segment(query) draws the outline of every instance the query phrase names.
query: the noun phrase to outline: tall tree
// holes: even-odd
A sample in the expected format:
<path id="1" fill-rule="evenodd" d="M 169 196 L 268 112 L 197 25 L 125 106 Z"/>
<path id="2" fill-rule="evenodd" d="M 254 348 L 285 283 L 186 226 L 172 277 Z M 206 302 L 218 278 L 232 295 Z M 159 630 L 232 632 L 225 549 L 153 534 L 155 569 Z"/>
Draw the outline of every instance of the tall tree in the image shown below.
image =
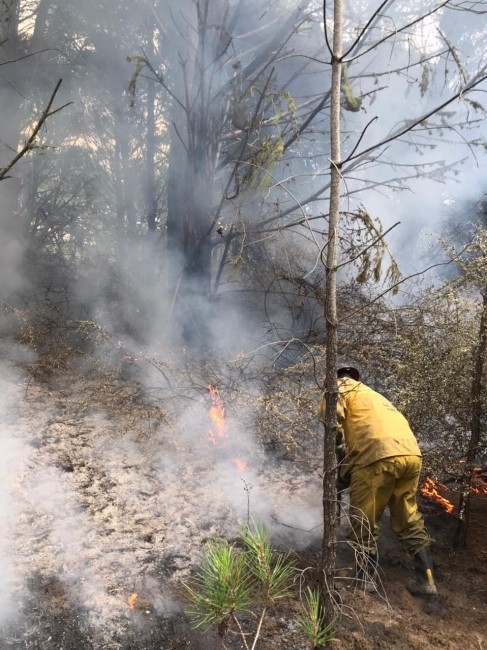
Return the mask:
<path id="1" fill-rule="evenodd" d="M 322 579 L 322 599 L 328 622 L 332 619 L 335 607 L 332 599 L 336 556 L 336 504 L 337 500 L 336 481 L 336 463 L 335 446 L 337 426 L 336 408 L 338 395 L 336 378 L 337 364 L 337 279 L 338 235 L 341 195 L 341 123 L 340 118 L 341 100 L 343 18 L 343 0 L 334 0 L 333 17 L 333 39 L 330 51 L 332 71 L 330 121 L 330 182 L 329 215 L 326 248 L 325 299 L 326 343 L 326 408 L 323 465 L 323 522 L 324 526 L 321 573 Z M 326 8 L 325 4 L 323 20 L 328 45 Z"/>
<path id="2" fill-rule="evenodd" d="M 485 225 L 487 210 L 485 201 L 480 201 L 474 208 L 473 218 L 477 222 L 471 235 L 472 239 L 461 252 L 455 254 L 454 258 L 461 273 L 455 283 L 460 286 L 473 288 L 479 313 L 477 334 L 471 357 L 471 369 L 470 393 L 467 402 L 469 406 L 469 438 L 465 448 L 460 501 L 458 508 L 458 525 L 454 542 L 456 547 L 465 547 L 467 540 L 469 525 L 471 486 L 474 470 L 478 465 L 482 453 L 485 449 L 485 441 L 482 434 L 485 420 L 485 410 L 484 379 L 487 356 L 487 280 L 485 266 L 487 235 Z M 460 236 L 463 240 L 466 234 L 462 232 Z"/>
<path id="3" fill-rule="evenodd" d="M 166 72 L 155 73 L 171 97 L 172 111 L 169 118 L 170 138 L 167 229 L 169 254 L 174 253 L 171 268 L 174 275 L 173 292 L 193 315 L 187 318 L 201 326 L 204 319 L 197 315 L 198 305 L 203 309 L 211 294 L 212 252 L 215 246 L 225 240 L 224 257 L 228 255 L 231 242 L 240 228 L 239 217 L 243 202 L 254 212 L 261 210 L 258 204 L 252 205 L 259 188 L 271 180 L 270 172 L 283 152 L 285 133 L 290 131 L 296 118 L 291 96 L 285 85 L 290 83 L 289 74 L 278 80 L 278 69 L 284 74 L 284 65 L 279 62 L 303 23 L 308 20 L 307 1 L 294 10 L 279 2 L 261 14 L 253 1 L 243 0 L 239 2 L 200 0 L 194 3 L 182 3 L 179 12 L 168 12 L 167 20 L 160 20 L 160 24 L 172 24 L 165 34 L 170 40 L 172 56 Z M 224 229 L 217 226 L 220 220 L 227 221 Z"/>

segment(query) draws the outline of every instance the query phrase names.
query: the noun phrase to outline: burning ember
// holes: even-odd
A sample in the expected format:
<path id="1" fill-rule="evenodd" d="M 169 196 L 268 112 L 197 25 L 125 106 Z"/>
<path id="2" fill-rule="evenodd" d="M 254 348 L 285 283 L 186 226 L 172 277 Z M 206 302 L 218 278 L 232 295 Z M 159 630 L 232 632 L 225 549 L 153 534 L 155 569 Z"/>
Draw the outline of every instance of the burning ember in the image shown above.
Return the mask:
<path id="1" fill-rule="evenodd" d="M 131 593 L 127 600 L 127 604 L 129 609 L 135 612 L 144 612 L 149 615 L 153 609 L 153 604 L 149 598 L 140 597 L 137 593 Z"/>
<path id="2" fill-rule="evenodd" d="M 454 509 L 454 505 L 440 494 L 438 491 L 438 487 L 441 490 L 447 490 L 446 486 L 445 486 L 440 483 L 435 483 L 431 478 L 427 477 L 423 485 L 420 489 L 421 494 L 429 498 L 437 503 L 442 506 L 445 511 L 450 514 Z"/>

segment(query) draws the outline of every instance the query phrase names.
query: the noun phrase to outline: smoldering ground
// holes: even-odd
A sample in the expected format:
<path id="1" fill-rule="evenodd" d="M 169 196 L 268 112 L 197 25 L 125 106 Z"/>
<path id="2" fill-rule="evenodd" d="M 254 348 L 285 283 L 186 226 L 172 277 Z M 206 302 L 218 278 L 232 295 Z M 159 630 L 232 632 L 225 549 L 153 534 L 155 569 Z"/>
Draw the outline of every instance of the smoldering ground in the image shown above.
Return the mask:
<path id="1" fill-rule="evenodd" d="M 204 554 L 208 540 L 237 538 L 240 525 L 250 518 L 263 521 L 272 533 L 273 544 L 281 550 L 300 549 L 300 566 L 309 576 L 319 561 L 321 534 L 321 479 L 318 471 L 259 455 L 250 431 L 239 428 L 240 420 L 228 412 L 226 434 L 218 447 L 210 441 L 209 397 L 203 392 L 183 418 L 158 423 L 135 422 L 118 408 L 85 408 L 80 398 L 94 374 L 81 380 L 78 367 L 75 376 L 64 371 L 47 382 L 34 382 L 17 373 L 10 375 L 13 402 L 4 401 L 4 439 L 3 480 L 8 489 L 8 517 L 2 512 L 2 593 L 5 597 L 0 639 L 10 647 L 49 650 L 107 649 L 114 646 L 128 649 L 176 648 L 184 642 L 189 648 L 216 648 L 217 638 L 191 632 L 180 582 L 189 579 Z M 400 648 L 399 632 L 411 644 L 418 636 L 417 626 L 398 628 L 399 622 L 412 610 L 421 627 L 423 643 L 458 639 L 447 626 L 454 606 L 443 602 L 438 625 L 445 631 L 435 633 L 405 589 L 409 567 L 386 529 L 381 548 L 382 576 L 389 605 L 383 598 L 367 604 L 367 618 L 377 627 L 378 621 L 391 620 L 386 632 Z M 454 564 L 449 565 L 447 529 L 439 513 L 432 514 L 436 526 L 431 530 L 438 539 L 439 586 L 443 590 L 445 573 L 453 579 Z M 288 611 L 276 629 L 269 628 L 263 647 L 275 648 L 282 639 L 296 649 L 302 644 Z M 467 612 L 458 592 L 454 596 L 471 629 L 465 638 L 473 639 L 477 602 L 482 590 L 470 595 L 470 607 Z M 339 593 L 348 607 L 364 607 L 341 580 Z M 353 633 L 346 618 L 340 635 L 345 647 L 353 647 Z M 339 545 L 340 567 L 351 566 Z M 248 463 L 242 470 L 235 463 L 236 457 Z"/>
<path id="2" fill-rule="evenodd" d="M 319 532 L 301 532 L 319 520 L 319 476 L 302 477 L 290 464 L 285 470 L 259 456 L 250 430 L 242 430 L 238 420 L 226 419 L 224 435 L 215 446 L 209 438 L 214 421 L 209 416 L 210 400 L 206 395 L 184 411 L 184 417 L 155 426 L 143 421 L 136 426 L 124 415 L 79 407 L 84 384 L 78 369 L 75 376 L 65 372 L 51 382 L 40 384 L 19 373 L 4 373 L 3 421 L 3 483 L 8 489 L 2 512 L 2 638 L 9 643 L 31 643 L 26 647 L 57 648 L 106 648 L 113 639 L 123 648 L 149 647 L 146 635 L 155 644 L 178 635 L 191 639 L 180 582 L 188 579 L 205 552 L 207 541 L 215 538 L 236 539 L 241 525 L 251 520 L 266 522 L 277 546 L 284 548 Z M 175 633 L 171 626 L 183 625 Z"/>

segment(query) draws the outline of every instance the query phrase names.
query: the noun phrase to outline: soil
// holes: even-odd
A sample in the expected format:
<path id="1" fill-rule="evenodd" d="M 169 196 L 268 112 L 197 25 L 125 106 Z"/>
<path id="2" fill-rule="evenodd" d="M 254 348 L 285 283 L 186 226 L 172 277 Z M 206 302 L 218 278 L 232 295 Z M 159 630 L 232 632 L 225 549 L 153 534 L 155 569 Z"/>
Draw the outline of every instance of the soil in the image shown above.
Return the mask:
<path id="1" fill-rule="evenodd" d="M 209 540 L 219 537 L 234 539 L 241 521 L 256 514 L 269 524 L 276 547 L 294 550 L 304 576 L 311 581 L 320 556 L 320 473 L 288 461 L 276 461 L 245 448 L 250 467 L 237 469 L 226 452 L 219 456 L 204 436 L 194 441 L 201 432 L 189 417 L 174 425 L 172 420 L 151 415 L 134 423 L 127 411 L 137 387 L 129 380 L 119 380 L 115 390 L 105 391 L 101 377 L 75 377 L 72 372 L 36 378 L 8 365 L 1 376 L 2 476 L 5 492 L 1 514 L 0 564 L 3 575 L 0 596 L 0 650 L 14 649 L 59 650 L 174 650 L 178 649 L 211 650 L 222 647 L 218 632 L 193 630 L 186 615 L 181 585 L 195 570 Z M 412 570 L 384 521 L 380 552 L 381 592 L 369 596 L 351 587 L 352 559 L 346 545 L 339 543 L 337 597 L 340 604 L 337 622 L 337 637 L 329 646 L 338 649 L 402 649 L 487 650 L 487 578 L 486 559 L 487 496 L 472 495 L 470 527 L 466 550 L 451 550 L 457 519 L 425 497 L 420 502 L 429 529 L 436 542 L 434 549 L 439 596 L 431 601 L 412 596 L 406 588 Z M 279 602 L 266 619 L 256 649 L 304 649 L 309 647 L 293 619 L 299 608 L 297 597 Z M 227 648 L 242 648 L 237 636 L 226 639 Z M 453 489 L 447 496 L 453 501 L 459 497 Z"/>

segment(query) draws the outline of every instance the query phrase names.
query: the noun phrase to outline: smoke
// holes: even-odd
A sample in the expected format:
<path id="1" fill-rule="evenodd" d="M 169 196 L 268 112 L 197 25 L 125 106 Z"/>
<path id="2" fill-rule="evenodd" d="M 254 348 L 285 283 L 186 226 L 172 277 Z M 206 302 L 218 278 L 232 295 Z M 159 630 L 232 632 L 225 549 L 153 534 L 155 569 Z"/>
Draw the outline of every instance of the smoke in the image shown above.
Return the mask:
<path id="1" fill-rule="evenodd" d="M 17 607 L 16 601 L 17 577 L 15 562 L 12 555 L 13 529 L 15 518 L 18 512 L 18 505 L 11 493 L 11 485 L 14 474 L 18 468 L 25 453 L 25 449 L 22 444 L 14 438 L 3 436 L 0 445 L 3 462 L 1 476 L 4 493 L 0 510 L 0 522 L 3 532 L 0 543 L 0 566 L 1 572 L 0 595 L 0 623 L 3 623 L 15 614 Z"/>
<path id="2" fill-rule="evenodd" d="M 377 52 L 373 51 L 352 65 L 349 74 L 357 74 L 355 93 L 368 92 L 360 113 L 346 115 L 345 121 L 349 133 L 344 147 L 346 156 L 352 149 L 362 133 L 363 138 L 358 148 L 359 152 L 387 139 L 423 116 L 427 116 L 412 133 L 408 133 L 380 148 L 381 157 L 374 150 L 362 160 L 347 184 L 350 205 L 364 204 L 372 215 L 378 217 L 385 229 L 400 221 L 386 239 L 405 274 L 417 272 L 429 264 L 424 258 L 425 238 L 432 233 L 439 235 L 448 218 L 448 205 L 475 200 L 483 193 L 487 179 L 485 172 L 485 132 L 481 99 L 485 81 L 475 91 L 444 106 L 437 112 L 432 112 L 451 98 L 485 66 L 486 57 L 485 44 L 478 39 L 475 14 L 443 10 L 430 16 L 412 29 L 407 42 L 386 43 L 381 47 L 387 66 L 377 66 Z M 397 26 L 403 24 L 407 17 L 398 15 L 393 23 Z M 370 73 L 379 92 L 366 81 Z M 455 47 L 446 58 L 434 55 L 447 51 Z M 467 68 L 460 61 L 473 64 Z M 428 245 L 435 245 L 432 237 Z"/>
<path id="3" fill-rule="evenodd" d="M 261 256 L 287 260 L 301 238 L 300 254 L 313 269 L 318 249 L 307 224 L 284 231 L 277 242 L 271 232 L 254 235 L 249 231 L 277 211 L 295 207 L 294 213 L 314 219 L 327 210 L 326 193 L 306 204 L 328 180 L 327 139 L 318 135 L 327 128 L 324 110 L 276 162 L 261 197 L 240 193 L 231 173 L 246 136 L 231 124 L 232 105 L 254 111 L 268 72 L 257 62 L 263 39 L 269 43 L 293 15 L 287 3 L 273 3 L 264 11 L 256 11 L 252 2 L 240 14 L 231 2 L 226 26 L 214 5 L 207 45 L 220 57 L 211 62 L 210 106 L 216 149 L 213 187 L 200 190 L 195 203 L 218 205 L 223 195 L 237 197 L 223 202 L 221 237 L 213 230 L 210 281 L 192 278 L 185 290 L 184 274 L 188 260 L 171 243 L 166 247 L 143 236 L 155 174 L 160 233 L 164 235 L 164 215 L 172 209 L 172 187 L 181 185 L 180 195 L 188 197 L 193 189 L 177 146 L 187 147 L 191 134 L 185 130 L 184 92 L 199 94 L 197 20 L 191 3 L 138 3 L 130 9 L 122 3 L 106 3 L 104 12 L 91 1 L 78 8 L 56 6 L 47 20 L 40 16 L 31 35 L 34 45 L 52 50 L 32 58 L 42 87 L 37 88 L 31 71 L 34 97 L 27 103 L 13 90 L 2 114 L 9 115 L 9 144 L 19 127 L 20 104 L 30 122 L 47 99 L 45 89 L 53 86 L 61 69 L 64 76 L 58 103 L 73 102 L 53 118 L 36 151 L 17 168 L 16 175 L 24 181 L 22 218 L 37 223 L 29 249 L 45 245 L 49 260 L 41 282 L 57 285 L 73 273 L 72 263 L 76 259 L 76 278 L 68 290 L 76 297 L 71 309 L 94 319 L 118 336 L 161 352 L 178 336 L 204 339 L 211 332 L 211 344 L 231 357 L 246 347 L 256 346 L 265 329 L 259 324 L 274 320 L 292 333 L 298 325 L 288 316 L 289 305 L 273 291 L 248 301 L 243 292 L 255 278 L 239 261 L 247 246 L 258 248 L 254 240 L 266 242 Z M 465 137 L 482 141 L 480 114 L 465 100 L 449 108 L 443 131 L 426 125 L 411 145 L 407 136 L 383 148 L 382 163 L 373 152 L 345 176 L 348 197 L 343 208 L 353 209 L 362 204 L 387 227 L 397 221 L 401 222 L 386 239 L 408 273 L 418 258 L 411 249 L 425 225 L 441 227 L 444 201 L 475 195 L 485 181 L 481 152 L 465 149 Z M 347 66 L 353 95 L 363 98 L 360 112 L 343 111 L 345 158 L 361 138 L 358 152 L 381 141 L 401 125 L 436 106 L 478 70 L 451 64 L 452 74 L 446 79 L 442 59 L 431 55 L 455 45 L 455 57 L 481 65 L 486 53 L 473 13 L 441 11 L 412 27 L 405 39 L 399 36 Z M 265 117 L 271 121 L 283 113 L 296 111 L 285 127 L 266 127 L 260 137 L 287 143 L 330 84 L 320 14 L 302 14 L 288 43 L 275 62 L 275 78 L 266 90 L 271 98 Z M 21 219 L 10 219 L 8 205 L 4 212 L 5 270 L 2 274 L 3 298 L 29 294 L 32 273 L 25 259 L 27 241 Z M 375 20 L 361 50 L 427 8 L 419 4 Z M 365 17 L 376 9 L 372 2 L 351 8 L 345 22 L 345 48 L 352 44 Z M 231 229 L 245 233 L 234 240 L 222 277 L 219 263 Z M 19 62 L 2 68 L 16 89 L 24 68 Z M 145 101 L 155 92 L 155 126 L 150 129 Z M 261 273 L 262 293 L 268 290 L 279 264 Z M 247 158 L 237 177 L 244 177 L 254 163 Z M 465 118 L 471 121 L 469 136 L 458 126 Z M 184 220 L 184 202 L 175 208 L 179 219 Z M 60 209 L 59 194 L 65 198 L 70 212 Z M 467 157 L 462 166 L 450 171 L 450 164 Z M 148 56 L 158 79 L 143 62 Z M 167 200 L 162 186 L 168 173 Z M 172 135 L 163 122 L 176 125 Z M 434 180 L 428 180 L 424 172 L 434 172 Z M 45 214 L 54 222 L 44 227 Z M 63 255 L 50 255 L 57 246 Z M 289 227 L 289 219 L 275 222 Z M 202 226 L 208 231 L 211 219 Z"/>
<path id="4" fill-rule="evenodd" d="M 11 364 L 3 360 L 0 366 L 0 421 L 2 425 L 2 434 L 0 438 L 0 453 L 2 460 L 0 467 L 0 479 L 3 490 L 0 508 L 0 524 L 2 532 L 0 540 L 0 620 L 2 624 L 17 612 L 18 574 L 13 550 L 15 546 L 15 523 L 21 509 L 16 488 L 19 474 L 22 470 L 29 457 L 29 449 L 22 435 L 22 428 L 18 425 L 19 409 L 23 395 L 22 377 Z"/>
<path id="5" fill-rule="evenodd" d="M 68 591 L 68 600 L 75 606 L 89 611 L 96 621 L 96 617 L 106 618 L 109 611 L 113 611 L 113 602 L 101 581 L 93 562 L 89 549 L 98 532 L 82 509 L 61 471 L 51 467 L 39 471 L 32 476 L 29 493 L 32 506 L 36 514 L 37 524 L 43 523 L 48 542 L 39 553 L 46 555 L 42 562 L 45 566 L 51 565 L 51 569 Z"/>
<path id="6" fill-rule="evenodd" d="M 14 616 L 18 592 L 24 592 L 30 574 L 27 560 L 18 566 L 12 549 L 17 535 L 20 548 L 41 567 L 43 578 L 56 576 L 74 610 L 86 613 L 88 628 L 125 614 L 127 593 L 145 591 L 161 612 L 174 610 L 174 596 L 163 580 L 186 578 L 207 537 L 233 536 L 248 519 L 265 521 L 278 543 L 305 547 L 321 536 L 320 480 L 283 463 L 279 471 L 257 452 L 255 422 L 259 389 L 254 386 L 248 409 L 233 413 L 225 403 L 224 437 L 212 445 L 207 386 L 213 376 L 224 377 L 234 388 L 244 376 L 227 368 L 240 353 L 258 350 L 252 373 L 275 352 L 266 344 L 306 333 L 315 315 L 303 315 L 301 296 L 291 292 L 292 280 L 322 280 L 321 248 L 326 237 L 327 185 L 329 180 L 328 109 L 319 105 L 330 89 L 329 63 L 319 11 L 298 19 L 299 27 L 289 24 L 297 3 L 229 3 L 229 21 L 213 15 L 206 35 L 216 57 L 207 86 L 201 85 L 195 12 L 193 2 L 118 2 L 57 3 L 24 32 L 18 48 L 48 49 L 27 62 L 3 65 L 0 86 L 0 167 L 10 162 L 16 145 L 29 133 L 58 78 L 64 78 L 56 105 L 71 104 L 49 119 L 36 145 L 0 185 L 0 300 L 12 305 L 49 300 L 75 321 L 92 320 L 136 354 L 141 349 L 166 364 L 187 368 L 187 379 L 159 394 L 168 419 L 140 438 L 129 429 L 118 432 L 104 413 L 69 425 L 49 422 L 45 404 L 34 416 L 40 420 L 33 429 L 16 426 L 18 404 L 23 404 L 23 379 L 9 367 L 2 367 L 0 399 L 2 482 L 6 489 L 0 510 L 0 524 L 7 533 L 0 543 L 1 621 Z M 404 273 L 416 271 L 426 232 L 442 229 L 447 205 L 485 192 L 485 123 L 480 112 L 463 97 L 414 136 L 406 136 L 368 153 L 345 169 L 345 211 L 362 205 L 386 227 L 401 222 L 386 238 Z M 458 90 L 464 72 L 470 79 L 485 60 L 485 41 L 472 14 L 445 12 L 409 34 L 411 51 L 397 39 L 350 63 L 348 70 L 353 95 L 362 98 L 360 111 L 342 110 L 344 158 L 372 147 Z M 346 20 L 346 43 L 351 44 L 376 4 L 361 3 Z M 449 78 L 440 57 L 427 58 L 450 43 L 468 67 L 462 71 L 450 53 L 447 66 L 456 72 Z M 368 43 L 409 18 L 402 10 L 376 25 Z M 194 359 L 207 346 L 215 352 L 215 367 L 193 367 Z M 161 372 L 152 366 L 142 377 L 147 395 L 161 380 Z M 188 115 L 187 92 L 192 110 L 208 94 L 208 114 Z M 248 115 L 260 117 L 264 126 L 247 134 Z M 195 146 L 188 118 L 204 123 Z M 29 362 L 22 347 L 7 351 L 19 363 Z M 208 234 L 209 252 L 194 243 L 201 234 Z M 262 46 L 277 39 L 269 55 L 261 61 Z M 296 131 L 316 109 L 316 117 L 301 134 Z M 199 154 L 193 169 L 185 157 L 186 151 Z M 251 157 L 266 144 L 268 159 Z M 199 217 L 183 232 L 190 216 L 189 205 Z M 147 226 L 155 202 L 156 230 Z M 141 574 L 147 565 L 160 572 L 155 577 Z M 2 64 L 16 55 L 1 48 Z M 481 148 L 465 147 L 465 138 L 477 140 Z M 198 256 L 209 253 L 204 274 Z M 459 124 L 471 120 L 467 132 Z M 245 149 L 240 166 L 234 164 Z"/>

